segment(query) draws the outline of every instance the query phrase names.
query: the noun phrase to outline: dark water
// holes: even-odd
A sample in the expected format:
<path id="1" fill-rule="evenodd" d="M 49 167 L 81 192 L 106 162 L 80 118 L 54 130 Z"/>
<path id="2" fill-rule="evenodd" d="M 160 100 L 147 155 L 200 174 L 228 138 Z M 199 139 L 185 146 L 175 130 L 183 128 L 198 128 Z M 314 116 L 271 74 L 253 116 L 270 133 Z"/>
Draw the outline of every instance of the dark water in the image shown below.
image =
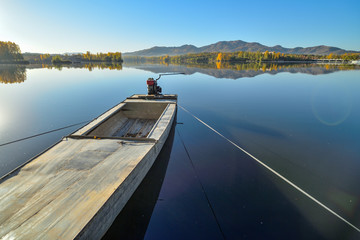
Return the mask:
<path id="1" fill-rule="evenodd" d="M 360 71 L 320 66 L 299 66 L 280 71 L 248 69 L 241 71 L 230 69 L 205 69 L 197 67 L 147 65 L 143 66 L 125 66 L 121 70 L 68 68 L 62 70 L 37 68 L 15 70 L 0 68 L 0 74 L 8 74 L 0 82 L 0 144 L 5 142 L 90 119 L 95 117 L 132 94 L 146 92 L 145 80 L 149 77 L 156 77 L 158 72 L 185 71 L 189 74 L 161 78 L 160 83 L 165 93 L 178 93 L 179 103 L 227 137 L 281 174 L 359 228 L 360 224 L 360 96 Z M 360 234 L 352 228 L 211 131 L 179 108 L 177 116 L 177 125 L 152 170 L 107 234 L 105 239 L 140 239 L 237 239 L 360 239 Z M 63 136 L 75 130 L 76 127 L 6 146 L 0 148 L 0 175 L 4 174 L 59 140 Z"/>

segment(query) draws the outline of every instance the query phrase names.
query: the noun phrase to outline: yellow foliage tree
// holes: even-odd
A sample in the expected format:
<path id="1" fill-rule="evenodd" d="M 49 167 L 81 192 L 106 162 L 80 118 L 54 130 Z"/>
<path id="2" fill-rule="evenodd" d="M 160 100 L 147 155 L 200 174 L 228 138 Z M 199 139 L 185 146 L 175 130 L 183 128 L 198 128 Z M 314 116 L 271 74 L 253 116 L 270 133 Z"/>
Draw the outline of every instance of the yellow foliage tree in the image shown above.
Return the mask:
<path id="1" fill-rule="evenodd" d="M 282 53 L 279 52 L 274 55 L 274 59 L 277 60 L 280 58 L 280 54 Z"/>
<path id="2" fill-rule="evenodd" d="M 216 60 L 218 62 L 222 62 L 223 58 L 223 54 L 221 53 L 219 53 Z"/>
<path id="3" fill-rule="evenodd" d="M 330 53 L 327 57 L 327 59 L 332 59 L 333 57 L 333 53 Z"/>
<path id="4" fill-rule="evenodd" d="M 0 41 L 0 61 L 2 60 L 6 61 L 10 60 L 11 61 L 23 60 L 23 57 L 20 50 L 19 46 L 13 42 L 7 41 L 9 42 Z"/>
<path id="5" fill-rule="evenodd" d="M 267 49 L 264 54 L 264 59 L 267 60 L 269 56 L 269 52 Z"/>

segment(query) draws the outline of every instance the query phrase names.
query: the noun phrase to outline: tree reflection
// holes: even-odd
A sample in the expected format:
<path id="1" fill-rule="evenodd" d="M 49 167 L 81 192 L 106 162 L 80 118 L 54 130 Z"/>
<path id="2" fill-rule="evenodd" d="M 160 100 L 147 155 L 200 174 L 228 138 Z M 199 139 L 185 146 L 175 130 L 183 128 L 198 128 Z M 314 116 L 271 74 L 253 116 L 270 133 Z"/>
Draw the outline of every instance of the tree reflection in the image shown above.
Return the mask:
<path id="1" fill-rule="evenodd" d="M 61 71 L 65 68 L 84 68 L 90 71 L 94 69 L 98 69 L 103 70 L 103 69 L 116 70 L 122 70 L 122 63 L 110 63 L 98 62 L 100 63 L 70 64 L 72 65 L 66 64 L 42 64 L 20 65 L 11 65 L 13 64 L 0 65 L 0 83 L 8 84 L 17 83 L 23 83 L 26 79 L 26 69 L 35 69 L 39 68 L 56 69 Z"/>
<path id="2" fill-rule="evenodd" d="M 9 84 L 17 83 L 21 83 L 25 81 L 26 79 L 26 68 L 25 66 L 13 65 L 7 65 L 5 66 L 0 66 L 0 83 Z"/>
<path id="3" fill-rule="evenodd" d="M 84 68 L 89 70 L 90 71 L 94 70 L 92 69 L 97 69 L 104 70 L 102 69 L 117 70 L 122 70 L 122 65 L 121 63 L 109 62 L 111 63 L 103 62 L 92 62 L 90 63 L 86 63 L 70 64 L 72 65 L 66 64 L 41 64 L 40 67 L 43 68 L 52 69 L 56 69 L 60 71 L 64 68 Z M 38 66 L 29 66 L 35 68 Z"/>
<path id="4" fill-rule="evenodd" d="M 270 72 L 275 72 L 286 69 L 310 69 L 322 69 L 324 74 L 328 71 L 349 70 L 358 69 L 359 67 L 355 65 L 343 65 L 329 64 L 303 63 L 247 63 L 243 63 L 237 64 L 229 63 L 217 62 L 213 64 L 172 64 L 175 65 L 180 65 L 188 67 L 194 67 L 206 69 L 226 69 L 240 71 L 247 71 Z M 318 74 L 315 70 L 313 74 Z"/>
<path id="5" fill-rule="evenodd" d="M 286 72 L 291 73 L 301 73 L 313 75 L 329 74 L 337 71 L 352 70 L 360 70 L 360 65 L 354 65 L 325 64 L 307 63 L 256 63 L 258 62 L 250 63 L 233 64 L 226 62 L 218 62 L 211 64 L 198 63 L 188 64 L 171 64 L 167 65 L 161 64 L 147 64 L 129 63 L 125 62 L 125 66 L 129 67 L 146 70 L 156 73 L 167 72 L 183 72 L 187 74 L 202 73 L 218 78 L 236 79 L 254 77 L 263 74 L 271 74 L 273 75 Z"/>

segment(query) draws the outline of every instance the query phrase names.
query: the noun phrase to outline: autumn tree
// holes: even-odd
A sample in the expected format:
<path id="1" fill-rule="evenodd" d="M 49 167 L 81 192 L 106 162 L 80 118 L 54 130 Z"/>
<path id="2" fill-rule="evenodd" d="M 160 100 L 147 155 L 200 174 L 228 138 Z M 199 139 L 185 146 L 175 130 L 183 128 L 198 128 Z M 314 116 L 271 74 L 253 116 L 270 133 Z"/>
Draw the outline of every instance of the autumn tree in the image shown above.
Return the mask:
<path id="1" fill-rule="evenodd" d="M 218 62 L 222 62 L 223 58 L 223 54 L 221 52 L 219 53 L 218 54 L 216 61 Z"/>
<path id="2" fill-rule="evenodd" d="M 264 54 L 264 60 L 267 60 L 269 57 L 269 52 L 267 49 Z"/>
<path id="3" fill-rule="evenodd" d="M 280 58 L 280 54 L 282 53 L 279 52 L 275 54 L 274 55 L 274 60 L 278 60 Z"/>
<path id="4" fill-rule="evenodd" d="M 7 41 L 9 42 L 6 42 L 0 41 L 0 61 L 16 61 L 23 60 L 23 57 L 20 50 L 19 46 L 13 42 Z"/>
<path id="5" fill-rule="evenodd" d="M 57 55 L 52 58 L 52 63 L 57 64 L 62 62 L 63 61 L 61 57 Z"/>

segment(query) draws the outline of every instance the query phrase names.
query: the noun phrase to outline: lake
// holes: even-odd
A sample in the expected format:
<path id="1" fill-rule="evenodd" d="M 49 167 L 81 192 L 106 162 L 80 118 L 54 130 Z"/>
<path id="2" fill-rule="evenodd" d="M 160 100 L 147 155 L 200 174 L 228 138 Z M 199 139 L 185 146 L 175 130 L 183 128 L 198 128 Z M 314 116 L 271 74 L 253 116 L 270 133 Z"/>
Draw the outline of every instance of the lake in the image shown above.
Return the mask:
<path id="1" fill-rule="evenodd" d="M 164 93 L 175 93 L 179 95 L 178 103 L 202 120 L 348 221 L 344 222 L 222 138 L 180 108 L 177 113 L 177 122 L 155 164 L 139 188 L 118 217 L 104 239 L 207 239 L 360 239 L 360 234 L 349 223 L 360 229 L 360 95 L 360 71 L 357 67 L 326 65 L 269 65 L 264 67 L 242 66 L 207 68 L 203 66 L 146 65 L 126 64 L 121 67 L 87 66 L 54 68 L 43 66 L 16 67 L 12 66 L 0 66 L 0 145 L 7 142 L 92 119 L 131 95 L 137 93 L 146 93 L 146 80 L 163 72 L 183 72 L 187 75 L 164 76 L 158 81 Z M 0 177 L 41 152 L 81 126 L 81 125 L 0 147 Z"/>

